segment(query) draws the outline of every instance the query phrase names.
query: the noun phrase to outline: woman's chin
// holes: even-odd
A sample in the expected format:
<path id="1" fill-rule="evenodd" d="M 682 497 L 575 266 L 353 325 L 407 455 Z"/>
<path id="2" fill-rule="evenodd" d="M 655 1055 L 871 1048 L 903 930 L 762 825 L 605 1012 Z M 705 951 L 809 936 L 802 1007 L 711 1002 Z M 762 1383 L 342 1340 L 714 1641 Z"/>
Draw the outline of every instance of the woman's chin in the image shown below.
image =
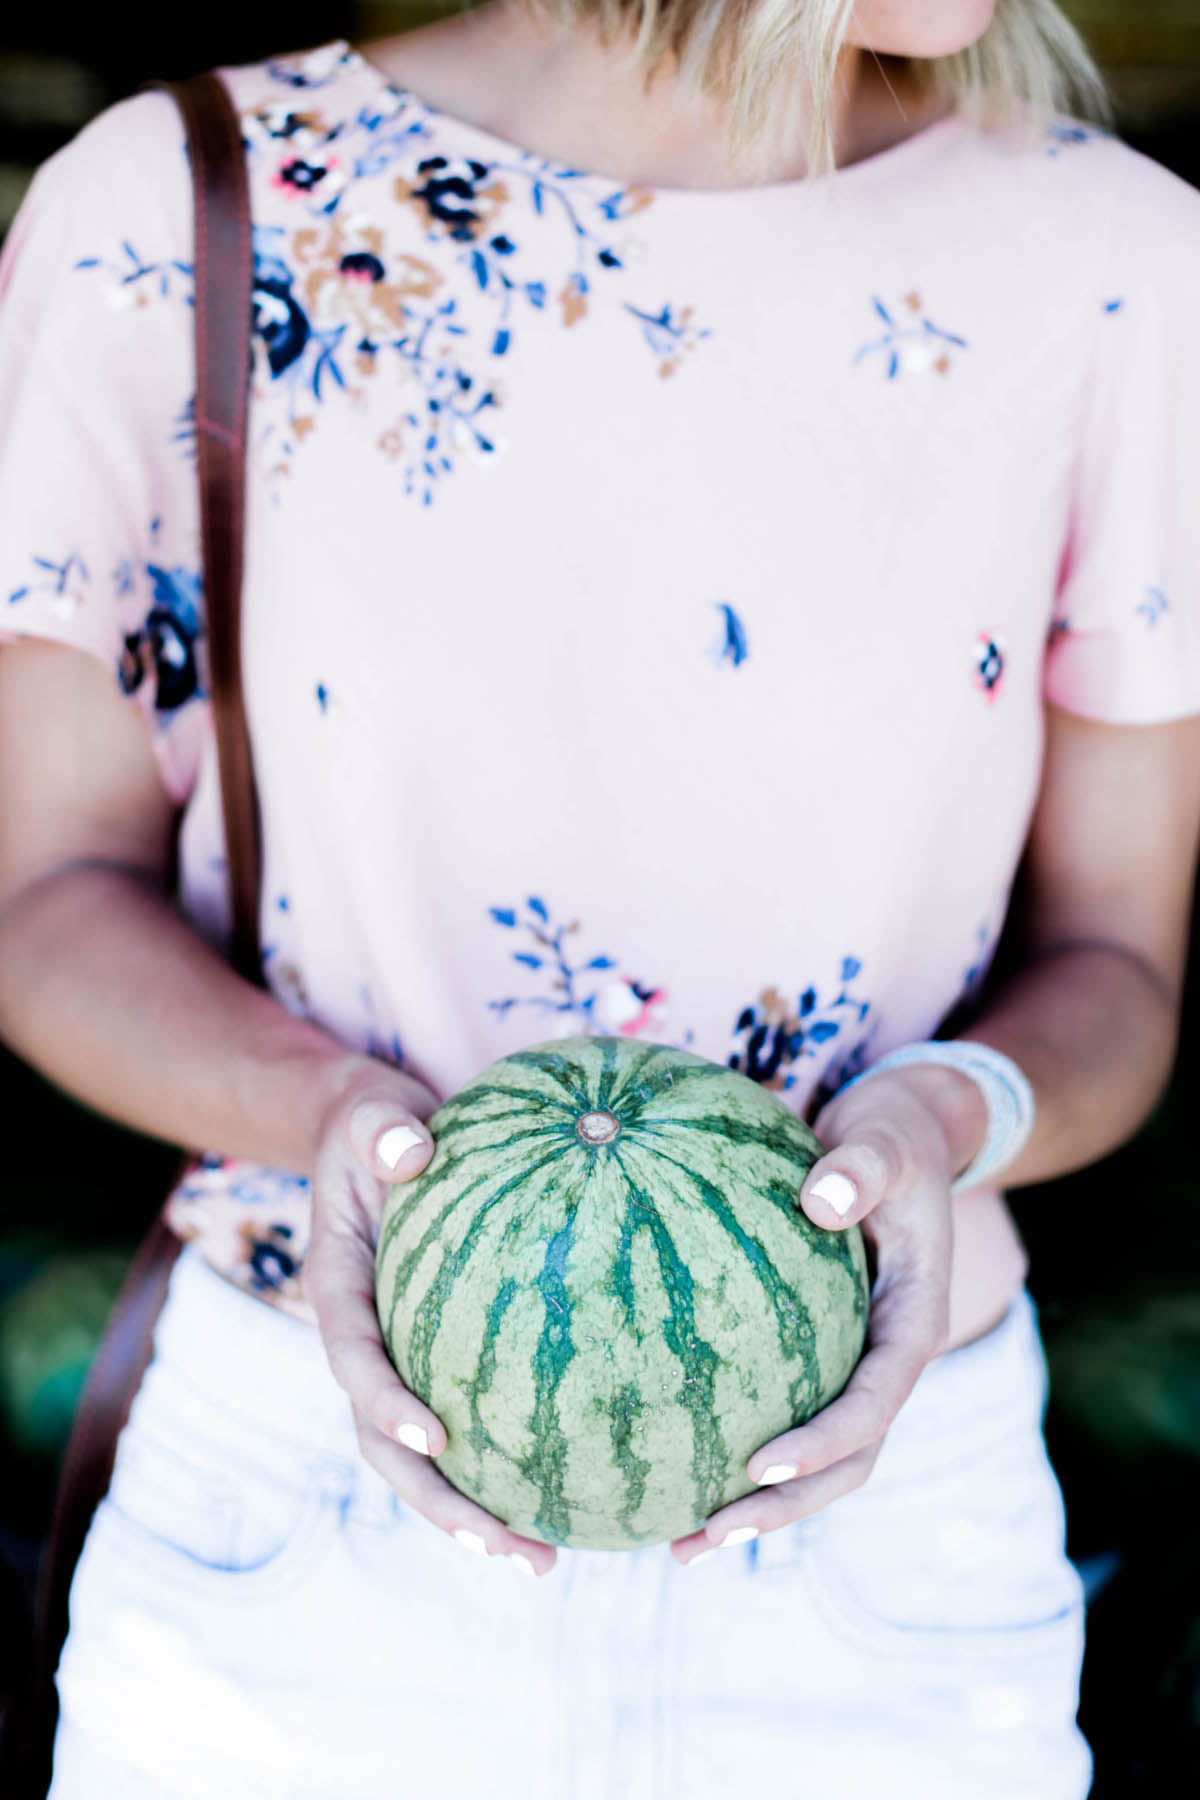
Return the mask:
<path id="1" fill-rule="evenodd" d="M 855 12 L 855 21 L 847 35 L 847 42 L 879 54 L 918 59 L 933 59 L 952 55 L 975 44 L 991 24 L 997 0 L 940 0 L 934 5 L 921 0 L 861 0 Z"/>

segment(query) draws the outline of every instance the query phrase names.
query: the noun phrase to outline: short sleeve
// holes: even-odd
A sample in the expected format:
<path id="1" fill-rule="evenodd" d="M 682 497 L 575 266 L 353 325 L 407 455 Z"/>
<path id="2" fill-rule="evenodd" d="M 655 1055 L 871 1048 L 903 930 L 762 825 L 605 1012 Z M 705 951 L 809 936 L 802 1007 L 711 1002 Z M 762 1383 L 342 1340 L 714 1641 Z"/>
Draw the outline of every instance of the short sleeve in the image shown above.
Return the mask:
<path id="1" fill-rule="evenodd" d="M 179 804 L 191 793 L 208 719 L 195 462 L 191 196 L 182 119 L 169 95 L 148 92 L 110 107 L 39 168 L 0 253 L 0 636 L 50 638 L 98 656 L 146 718 L 165 788 Z"/>
<path id="2" fill-rule="evenodd" d="M 1158 723 L 1200 712 L 1200 336 L 1200 193 L 1166 169 L 1115 139 L 1098 150 L 1108 244 L 1090 282 L 1092 350 L 1083 398 L 1082 427 L 1070 520 L 1044 665 L 1043 696 L 1063 709 L 1100 721 L 1127 724 Z"/>

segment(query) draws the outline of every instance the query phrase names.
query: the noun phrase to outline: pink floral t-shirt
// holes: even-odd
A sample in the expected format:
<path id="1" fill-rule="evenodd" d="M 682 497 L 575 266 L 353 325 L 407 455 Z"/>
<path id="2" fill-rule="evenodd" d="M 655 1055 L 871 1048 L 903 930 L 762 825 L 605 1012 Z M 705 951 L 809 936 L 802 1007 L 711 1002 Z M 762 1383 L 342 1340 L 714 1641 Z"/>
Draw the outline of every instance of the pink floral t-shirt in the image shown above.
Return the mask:
<path id="1" fill-rule="evenodd" d="M 1121 141 L 1064 116 L 1020 137 L 945 118 L 888 151 L 819 179 L 724 191 L 639 189 L 529 153 L 427 107 L 341 42 L 224 72 L 242 119 L 254 211 L 255 286 L 245 596 L 248 705 L 264 819 L 263 941 L 272 992 L 341 1041 L 411 1070 L 444 1098 L 506 1051 L 568 1034 L 619 1034 L 688 1048 L 768 1086 L 800 1114 L 891 1046 L 932 1035 L 988 970 L 1039 786 L 1044 702 L 1128 726 L 1200 712 L 1200 193 Z M 6 635 L 56 638 L 99 656 L 148 723 L 166 788 L 182 809 L 180 906 L 199 934 L 223 947 L 228 911 L 208 685 L 194 452 L 191 198 L 181 119 L 168 96 L 147 92 L 108 108 L 40 169 L 0 259 L 0 623 Z M 246 1290 L 301 1314 L 309 1184 L 299 1175 L 213 1157 L 198 1164 L 171 1201 L 173 1221 Z"/>

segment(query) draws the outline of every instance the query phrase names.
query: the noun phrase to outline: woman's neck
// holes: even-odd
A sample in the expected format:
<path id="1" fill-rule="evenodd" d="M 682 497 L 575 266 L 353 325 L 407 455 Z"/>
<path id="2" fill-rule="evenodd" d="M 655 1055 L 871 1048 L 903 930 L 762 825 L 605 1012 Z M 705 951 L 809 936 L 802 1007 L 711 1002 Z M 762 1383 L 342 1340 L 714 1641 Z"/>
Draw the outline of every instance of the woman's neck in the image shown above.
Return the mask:
<path id="1" fill-rule="evenodd" d="M 725 117 L 716 102 L 692 99 L 673 87 L 671 68 L 661 68 L 647 92 L 641 71 L 623 66 L 621 54 L 604 47 L 593 29 L 538 27 L 516 0 L 490 0 L 489 4 L 398 36 L 363 45 L 363 55 L 396 85 L 410 90 L 435 109 L 539 154 L 640 186 L 712 188 L 797 179 L 806 171 L 804 108 L 798 97 L 777 127 L 769 166 L 757 165 L 753 177 L 731 165 L 725 149 Z M 841 167 L 875 154 L 912 134 L 935 116 L 927 102 L 897 88 L 870 53 L 847 44 L 839 60 L 833 121 L 837 161 Z"/>

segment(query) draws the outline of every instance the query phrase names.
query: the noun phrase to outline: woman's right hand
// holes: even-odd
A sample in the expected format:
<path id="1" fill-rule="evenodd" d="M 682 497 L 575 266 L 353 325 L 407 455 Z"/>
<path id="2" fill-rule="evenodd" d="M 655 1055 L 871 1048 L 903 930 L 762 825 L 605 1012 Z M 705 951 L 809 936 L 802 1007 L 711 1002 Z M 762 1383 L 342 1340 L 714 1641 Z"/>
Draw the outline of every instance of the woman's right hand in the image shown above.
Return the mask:
<path id="1" fill-rule="evenodd" d="M 303 1269 L 303 1288 L 315 1311 L 332 1372 L 350 1398 L 362 1454 L 407 1505 L 469 1548 L 490 1555 L 508 1555 L 535 1574 L 547 1574 L 557 1559 L 553 1547 L 518 1535 L 446 1481 L 431 1460 L 445 1448 L 446 1434 L 439 1420 L 399 1379 L 384 1345 L 375 1303 L 375 1252 L 388 1186 L 418 1176 L 433 1155 L 433 1139 L 424 1122 L 440 1102 L 417 1078 L 365 1057 L 344 1084 L 322 1123 L 314 1171 L 312 1233 Z"/>

